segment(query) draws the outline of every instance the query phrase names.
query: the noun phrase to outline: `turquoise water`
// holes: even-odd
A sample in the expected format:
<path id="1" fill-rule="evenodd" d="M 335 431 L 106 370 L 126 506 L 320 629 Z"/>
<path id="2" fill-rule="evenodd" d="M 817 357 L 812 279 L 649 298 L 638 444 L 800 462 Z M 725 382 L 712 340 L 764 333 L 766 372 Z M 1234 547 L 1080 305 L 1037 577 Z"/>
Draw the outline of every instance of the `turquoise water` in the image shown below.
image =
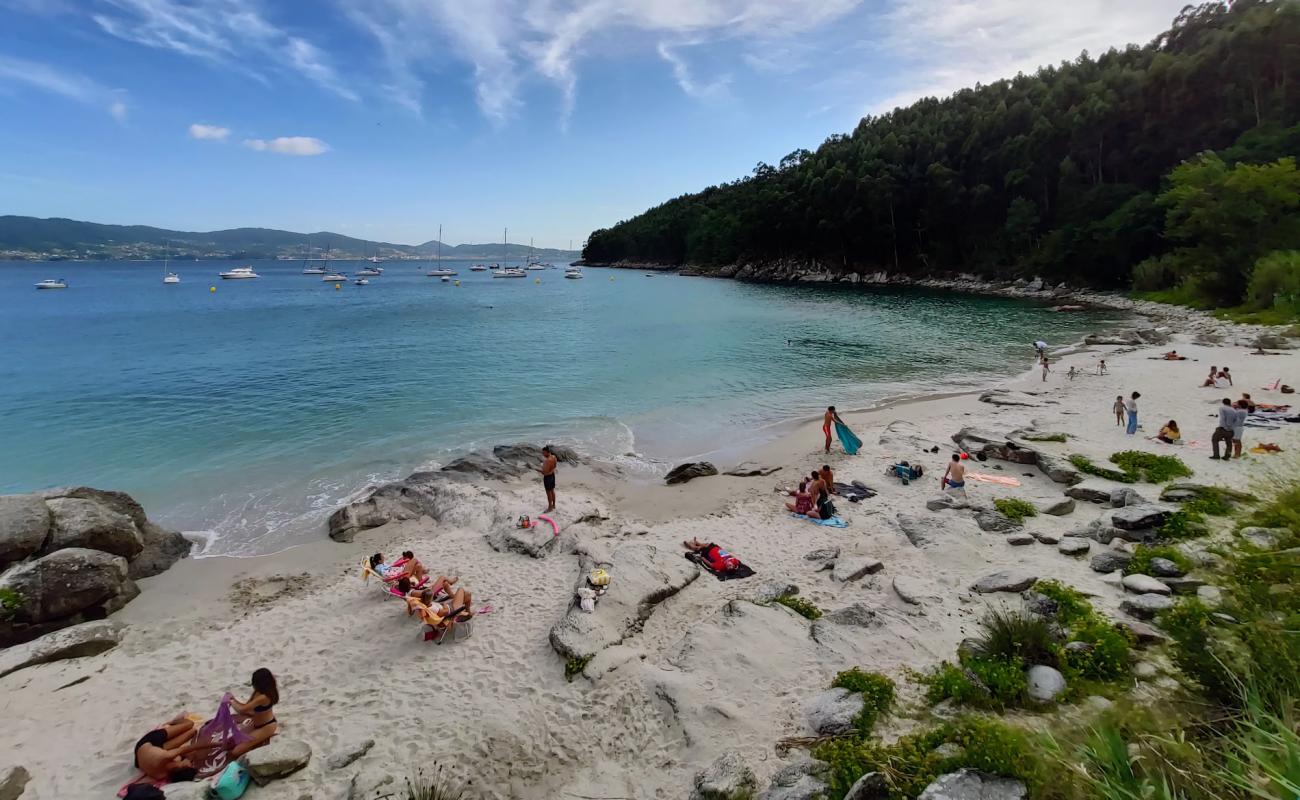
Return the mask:
<path id="1" fill-rule="evenodd" d="M 291 262 L 254 262 L 259 281 L 220 281 L 216 273 L 232 263 L 198 262 L 173 264 L 184 283 L 165 287 L 158 263 L 0 263 L 0 405 L 5 436 L 0 453 L 0 493 L 75 483 L 127 490 L 167 526 L 214 534 L 209 553 L 265 553 L 323 536 L 323 517 L 365 484 L 443 462 L 465 449 L 518 440 L 564 442 L 648 476 L 670 461 L 709 453 L 724 461 L 779 431 L 782 422 L 815 414 L 829 404 L 855 409 L 900 394 L 974 386 L 1028 367 L 1031 340 L 1066 344 L 1097 324 L 1094 315 L 1061 314 L 1016 301 L 917 292 L 749 285 L 730 281 L 590 269 L 583 281 L 563 280 L 560 268 L 504 281 L 459 264 L 461 287 L 423 276 L 428 265 L 393 261 L 369 286 L 335 288 Z M 71 285 L 64 291 L 35 291 L 36 280 L 63 276 Z"/>

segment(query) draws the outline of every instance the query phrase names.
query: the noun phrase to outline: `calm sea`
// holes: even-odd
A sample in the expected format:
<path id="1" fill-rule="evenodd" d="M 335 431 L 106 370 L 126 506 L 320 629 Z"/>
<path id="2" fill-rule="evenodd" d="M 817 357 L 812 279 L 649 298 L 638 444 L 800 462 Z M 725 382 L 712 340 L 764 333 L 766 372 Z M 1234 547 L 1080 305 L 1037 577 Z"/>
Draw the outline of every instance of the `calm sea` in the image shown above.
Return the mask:
<path id="1" fill-rule="evenodd" d="M 460 287 L 425 276 L 426 263 L 392 262 L 366 287 L 325 283 L 292 262 L 253 262 L 259 280 L 222 281 L 216 275 L 234 262 L 174 263 L 181 285 L 163 285 L 161 263 L 0 263 L 0 415 L 0 493 L 76 483 L 128 491 L 166 526 L 215 535 L 208 552 L 243 555 L 273 551 L 323 536 L 323 519 L 344 499 L 369 483 L 445 462 L 466 449 L 519 440 L 565 442 L 650 477 L 677 459 L 711 453 L 722 461 L 831 404 L 856 409 L 892 396 L 980 385 L 1030 366 L 1030 341 L 1069 344 L 1099 321 L 1093 314 L 1057 314 L 1025 302 L 909 291 L 748 285 L 730 281 L 587 268 L 585 280 L 565 280 L 559 268 L 508 281 L 468 271 L 469 263 L 443 263 L 459 272 Z M 66 291 L 36 291 L 35 281 L 66 277 Z M 363 264 L 335 264 L 352 273 Z"/>

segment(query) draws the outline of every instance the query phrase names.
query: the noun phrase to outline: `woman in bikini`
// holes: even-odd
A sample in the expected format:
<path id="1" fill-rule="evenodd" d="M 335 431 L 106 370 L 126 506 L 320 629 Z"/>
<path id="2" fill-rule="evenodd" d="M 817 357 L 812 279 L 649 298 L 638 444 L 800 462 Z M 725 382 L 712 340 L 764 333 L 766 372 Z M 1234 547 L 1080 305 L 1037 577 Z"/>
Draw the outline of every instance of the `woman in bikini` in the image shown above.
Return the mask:
<path id="1" fill-rule="evenodd" d="M 278 689 L 276 679 L 268 668 L 259 668 L 252 674 L 251 683 L 254 691 L 245 703 L 232 698 L 231 707 L 238 715 L 248 719 L 252 728 L 246 731 L 250 738 L 232 749 L 229 754 L 232 761 L 241 757 L 248 752 L 267 743 L 278 731 L 278 724 L 273 710 L 279 699 Z"/>
<path id="2" fill-rule="evenodd" d="M 182 714 L 140 738 L 134 747 L 134 765 L 154 781 L 177 782 L 194 780 L 198 771 L 187 757 L 190 753 L 203 749 L 207 745 L 195 745 L 193 741 L 196 733 L 195 723 Z"/>
<path id="3" fill-rule="evenodd" d="M 807 490 L 807 481 L 804 481 L 799 484 L 798 490 L 789 494 L 795 498 L 795 502 L 791 503 L 787 502 L 786 507 L 790 512 L 801 515 L 807 515 L 811 511 L 813 503 L 812 495 Z"/>

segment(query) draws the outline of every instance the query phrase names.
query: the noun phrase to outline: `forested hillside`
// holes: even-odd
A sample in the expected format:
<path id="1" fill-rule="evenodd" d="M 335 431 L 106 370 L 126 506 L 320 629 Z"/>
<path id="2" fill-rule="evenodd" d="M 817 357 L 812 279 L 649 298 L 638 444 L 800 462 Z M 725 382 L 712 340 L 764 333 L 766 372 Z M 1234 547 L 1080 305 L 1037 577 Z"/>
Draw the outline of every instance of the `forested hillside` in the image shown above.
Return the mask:
<path id="1" fill-rule="evenodd" d="M 625 261 L 696 265 L 706 270 L 728 264 L 800 261 L 846 271 L 972 271 L 1001 276 L 1030 274 L 1099 286 L 1129 286 L 1136 270 L 1143 288 L 1189 287 L 1225 306 L 1242 301 L 1254 261 L 1274 251 L 1300 250 L 1296 203 L 1300 190 L 1293 159 L 1300 147 L 1300 1 L 1239 0 L 1188 7 L 1156 41 L 1077 60 L 864 119 L 850 135 L 833 135 L 815 151 L 797 150 L 773 165 L 762 163 L 741 180 L 677 198 L 591 236 L 583 257 L 592 264 Z"/>

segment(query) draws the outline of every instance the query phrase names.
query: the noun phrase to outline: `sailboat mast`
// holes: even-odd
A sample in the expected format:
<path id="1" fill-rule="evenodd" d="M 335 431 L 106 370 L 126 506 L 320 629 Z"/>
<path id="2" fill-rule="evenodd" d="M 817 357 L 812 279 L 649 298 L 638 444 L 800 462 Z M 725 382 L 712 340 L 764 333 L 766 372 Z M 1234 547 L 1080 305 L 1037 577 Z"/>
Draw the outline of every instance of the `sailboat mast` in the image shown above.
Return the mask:
<path id="1" fill-rule="evenodd" d="M 436 260 L 440 263 L 441 258 L 440 253 L 441 247 L 442 227 L 441 223 L 439 226 L 437 243 Z"/>
<path id="2" fill-rule="evenodd" d="M 508 227 L 504 229 L 503 236 L 503 248 L 502 261 L 503 269 L 508 267 Z"/>

